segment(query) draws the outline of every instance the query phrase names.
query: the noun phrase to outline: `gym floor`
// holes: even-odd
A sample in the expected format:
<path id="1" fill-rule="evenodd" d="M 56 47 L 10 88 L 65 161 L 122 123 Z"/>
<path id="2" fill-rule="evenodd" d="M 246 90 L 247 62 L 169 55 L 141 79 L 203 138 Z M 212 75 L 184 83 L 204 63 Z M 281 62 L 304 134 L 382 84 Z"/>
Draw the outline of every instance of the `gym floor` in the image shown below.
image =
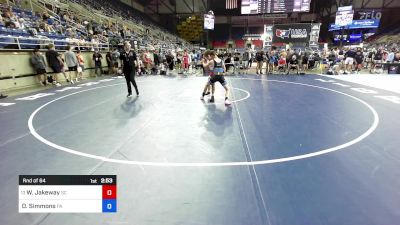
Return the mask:
<path id="1" fill-rule="evenodd" d="M 101 78 L 83 83 L 22 95 L 0 100 L 0 176 L 1 180 L 0 191 L 0 224 L 37 225 L 95 224 L 164 225 L 301 225 L 339 225 L 391 225 L 400 222 L 400 119 L 400 105 L 393 100 L 397 93 L 316 75 L 260 76 L 227 76 L 231 94 L 232 106 L 224 106 L 224 89 L 217 83 L 214 104 L 199 100 L 207 77 L 171 77 L 153 76 L 136 78 L 141 96 L 126 98 L 126 80 Z M 112 174 L 118 177 L 118 212 L 114 214 L 18 214 L 18 176 L 22 174 Z"/>

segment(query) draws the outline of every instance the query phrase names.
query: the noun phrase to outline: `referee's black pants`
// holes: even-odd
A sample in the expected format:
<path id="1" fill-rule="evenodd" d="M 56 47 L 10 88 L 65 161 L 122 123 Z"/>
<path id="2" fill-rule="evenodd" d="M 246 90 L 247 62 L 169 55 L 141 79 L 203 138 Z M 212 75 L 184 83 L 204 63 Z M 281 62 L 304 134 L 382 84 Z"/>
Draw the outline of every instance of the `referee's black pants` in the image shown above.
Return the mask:
<path id="1" fill-rule="evenodd" d="M 128 94 L 132 94 L 131 82 L 134 87 L 136 91 L 137 96 L 139 93 L 136 82 L 135 81 L 135 76 L 136 70 L 132 69 L 128 70 L 124 70 L 124 75 L 125 77 L 128 90 Z"/>

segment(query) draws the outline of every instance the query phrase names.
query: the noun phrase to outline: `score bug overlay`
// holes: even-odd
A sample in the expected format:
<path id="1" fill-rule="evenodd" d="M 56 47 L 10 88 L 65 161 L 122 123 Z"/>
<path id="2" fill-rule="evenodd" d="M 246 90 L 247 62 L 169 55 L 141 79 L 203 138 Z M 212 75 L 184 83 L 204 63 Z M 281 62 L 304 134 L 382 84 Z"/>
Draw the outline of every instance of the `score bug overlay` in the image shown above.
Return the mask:
<path id="1" fill-rule="evenodd" d="M 19 213 L 113 213 L 117 212 L 117 179 L 116 175 L 19 175 Z"/>

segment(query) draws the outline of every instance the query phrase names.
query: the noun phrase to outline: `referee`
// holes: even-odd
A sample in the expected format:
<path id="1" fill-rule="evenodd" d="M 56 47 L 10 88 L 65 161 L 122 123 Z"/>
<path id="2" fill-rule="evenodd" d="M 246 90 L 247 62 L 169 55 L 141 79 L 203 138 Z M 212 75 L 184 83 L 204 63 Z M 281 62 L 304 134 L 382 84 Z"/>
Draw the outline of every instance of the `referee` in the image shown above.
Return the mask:
<path id="1" fill-rule="evenodd" d="M 137 96 L 139 96 L 139 92 L 135 80 L 136 69 L 138 65 L 137 57 L 135 51 L 131 50 L 131 46 L 129 42 L 125 42 L 124 45 L 124 51 L 120 54 L 120 58 L 122 65 L 123 71 L 126 81 L 128 90 L 128 94 L 127 97 L 128 97 L 132 96 L 132 92 L 131 83 L 132 83 L 136 91 Z"/>

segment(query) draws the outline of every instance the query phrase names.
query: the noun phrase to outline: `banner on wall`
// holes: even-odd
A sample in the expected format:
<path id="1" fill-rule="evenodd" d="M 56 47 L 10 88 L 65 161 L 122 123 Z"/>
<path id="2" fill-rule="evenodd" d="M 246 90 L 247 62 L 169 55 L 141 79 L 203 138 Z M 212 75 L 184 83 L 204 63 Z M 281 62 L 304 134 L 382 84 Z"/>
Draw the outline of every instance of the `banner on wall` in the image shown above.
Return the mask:
<path id="1" fill-rule="evenodd" d="M 317 44 L 319 43 L 318 40 L 319 40 L 320 28 L 321 24 L 317 23 L 313 23 L 315 24 L 311 24 L 311 28 L 310 37 L 309 46 L 312 47 L 316 47 L 320 46 Z"/>
<path id="2" fill-rule="evenodd" d="M 361 9 L 357 11 L 354 16 L 354 19 L 359 20 L 380 20 L 382 17 L 382 9 Z"/>
<path id="3" fill-rule="evenodd" d="M 204 17 L 204 29 L 207 30 L 214 30 L 215 22 L 215 16 L 210 14 L 205 14 Z"/>
<path id="4" fill-rule="evenodd" d="M 310 35 L 312 27 L 312 24 L 280 24 L 278 25 L 274 25 L 272 30 L 273 36 L 272 42 L 275 43 L 308 43 L 310 40 Z M 319 31 L 318 34 L 319 36 Z"/>
<path id="5" fill-rule="evenodd" d="M 264 47 L 270 47 L 272 46 L 273 38 L 273 26 L 271 25 L 264 25 L 264 37 L 263 35 L 264 39 L 263 41 L 264 43 Z"/>
<path id="6" fill-rule="evenodd" d="M 329 27 L 329 31 L 335 31 L 343 29 L 363 29 L 370 28 L 370 29 L 374 28 L 378 28 L 380 24 L 380 21 L 376 19 L 367 19 L 365 20 L 353 20 L 351 24 L 347 26 L 343 27 L 344 26 L 339 26 L 334 24 L 330 24 Z"/>
<path id="7" fill-rule="evenodd" d="M 347 11 L 339 11 L 336 13 L 335 24 L 335 25 L 342 26 L 346 26 L 351 24 L 353 20 L 354 14 L 354 10 L 349 10 Z"/>

